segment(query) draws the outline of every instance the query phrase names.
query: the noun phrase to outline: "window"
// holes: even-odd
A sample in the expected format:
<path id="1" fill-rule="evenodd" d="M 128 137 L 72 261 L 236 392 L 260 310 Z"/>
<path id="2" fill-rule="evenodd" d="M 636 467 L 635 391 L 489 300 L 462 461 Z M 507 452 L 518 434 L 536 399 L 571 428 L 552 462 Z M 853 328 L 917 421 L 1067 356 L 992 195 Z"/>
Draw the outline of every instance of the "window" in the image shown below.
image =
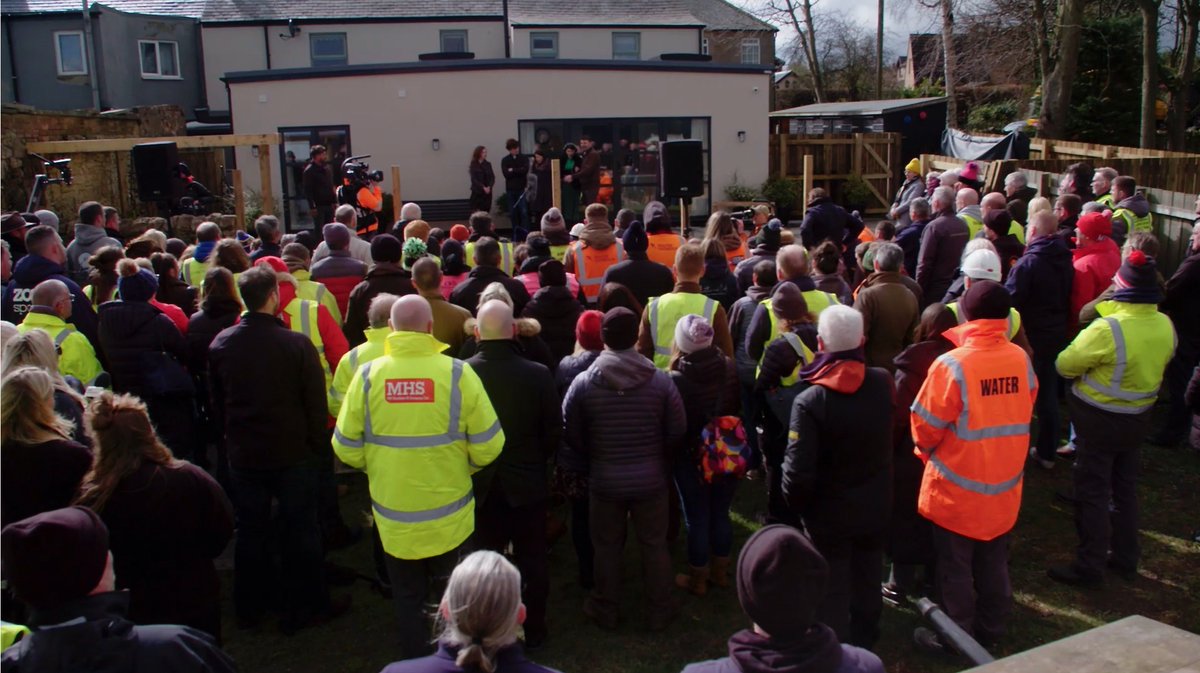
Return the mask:
<path id="1" fill-rule="evenodd" d="M 440 30 L 440 47 L 442 52 L 468 52 L 468 35 L 466 30 Z"/>
<path id="2" fill-rule="evenodd" d="M 80 75 L 87 75 L 87 62 L 84 51 L 83 33 L 79 31 L 63 31 L 54 33 L 54 38 L 57 67 L 57 74 L 61 76 Z"/>
<path id="3" fill-rule="evenodd" d="M 761 60 L 761 50 L 759 38 L 743 38 L 741 45 L 741 63 L 746 64 L 759 64 Z"/>
<path id="4" fill-rule="evenodd" d="M 703 37 L 701 44 L 701 55 L 709 55 L 709 38 Z"/>
<path id="5" fill-rule="evenodd" d="M 159 41 L 143 41 L 138 42 L 140 54 L 142 79 L 177 79 L 181 78 L 179 69 L 178 46 L 176 42 Z"/>
<path id="6" fill-rule="evenodd" d="M 316 33 L 310 34 L 310 56 L 312 66 L 339 66 L 348 64 L 347 36 L 343 33 Z"/>
<path id="7" fill-rule="evenodd" d="M 640 33 L 636 32 L 614 32 L 612 37 L 613 47 L 613 60 L 640 60 Z"/>
<path id="8" fill-rule="evenodd" d="M 530 32 L 530 54 L 531 58 L 558 58 L 558 32 Z"/>

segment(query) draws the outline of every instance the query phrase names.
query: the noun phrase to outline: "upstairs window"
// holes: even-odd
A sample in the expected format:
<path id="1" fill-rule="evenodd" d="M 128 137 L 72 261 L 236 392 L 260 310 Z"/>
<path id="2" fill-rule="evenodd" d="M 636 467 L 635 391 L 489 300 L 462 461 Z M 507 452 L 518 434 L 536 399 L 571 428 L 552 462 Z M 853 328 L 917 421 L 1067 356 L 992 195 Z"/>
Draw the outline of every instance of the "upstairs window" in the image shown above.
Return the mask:
<path id="1" fill-rule="evenodd" d="M 532 32 L 530 35 L 530 54 L 531 58 L 558 58 L 558 40 L 559 34 L 556 32 Z"/>
<path id="2" fill-rule="evenodd" d="M 176 42 L 162 41 L 151 41 L 141 40 L 139 44 L 141 67 L 141 72 L 143 79 L 177 79 L 181 78 L 179 66 L 178 51 L 178 46 Z"/>
<path id="3" fill-rule="evenodd" d="M 440 33 L 440 50 L 443 52 L 468 52 L 468 35 L 466 30 L 442 30 Z"/>
<path id="4" fill-rule="evenodd" d="M 348 64 L 347 35 L 343 32 L 336 33 L 316 33 L 310 34 L 310 57 L 312 66 L 343 66 Z"/>
<path id="5" fill-rule="evenodd" d="M 613 46 L 612 51 L 614 60 L 640 60 L 640 33 L 636 32 L 613 32 L 612 39 Z"/>
<path id="6" fill-rule="evenodd" d="M 761 61 L 761 48 L 759 38 L 743 38 L 741 45 L 741 63 L 746 64 L 759 64 Z"/>
<path id="7" fill-rule="evenodd" d="M 83 31 L 63 31 L 53 33 L 57 68 L 57 75 L 62 76 L 87 75 L 88 71 L 84 48 Z"/>

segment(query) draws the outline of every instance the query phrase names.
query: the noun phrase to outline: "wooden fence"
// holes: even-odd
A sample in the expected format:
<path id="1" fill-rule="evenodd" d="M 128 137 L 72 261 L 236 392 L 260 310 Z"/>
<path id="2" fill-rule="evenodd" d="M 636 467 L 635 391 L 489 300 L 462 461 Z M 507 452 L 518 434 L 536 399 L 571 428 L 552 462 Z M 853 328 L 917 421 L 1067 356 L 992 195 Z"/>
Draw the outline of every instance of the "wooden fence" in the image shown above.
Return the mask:
<path id="1" fill-rule="evenodd" d="M 901 135 L 896 133 L 857 133 L 853 134 L 829 134 L 818 136 L 775 134 L 771 135 L 770 176 L 800 181 L 802 185 L 801 201 L 807 200 L 807 191 L 813 187 L 823 187 L 836 202 L 846 205 L 865 205 L 864 214 L 886 213 L 891 205 L 901 161 L 900 152 Z M 847 181 L 853 177 L 862 177 L 871 193 L 866 204 L 849 204 L 843 196 Z M 806 175 L 805 166 L 810 165 L 811 169 Z"/>
<path id="2" fill-rule="evenodd" d="M 1169 181 L 1152 182 L 1130 172 L 1125 174 L 1134 176 L 1150 203 L 1155 232 L 1159 239 L 1161 250 L 1159 258 L 1160 271 L 1166 276 L 1172 274 L 1188 253 L 1195 215 L 1194 206 L 1198 189 L 1183 191 L 1161 188 L 1163 183 L 1174 184 Z M 1003 179 L 1010 173 L 1018 170 L 1026 176 L 1029 185 L 1038 189 L 1039 195 L 1053 200 L 1058 197 L 1060 173 L 1073 161 L 1061 159 L 1057 160 L 1007 160 L 978 163 L 985 164 L 985 191 L 1003 191 Z M 966 160 L 944 156 L 926 154 L 921 156 L 923 172 L 957 169 L 965 166 Z M 1119 170 L 1118 163 L 1133 161 L 1162 161 L 1153 159 L 1129 160 L 1110 159 L 1104 164 Z M 1200 162 L 1199 156 L 1188 154 L 1190 158 L 1167 157 L 1166 160 Z M 1200 172 L 1200 163 L 1191 168 L 1191 176 L 1194 180 Z"/>

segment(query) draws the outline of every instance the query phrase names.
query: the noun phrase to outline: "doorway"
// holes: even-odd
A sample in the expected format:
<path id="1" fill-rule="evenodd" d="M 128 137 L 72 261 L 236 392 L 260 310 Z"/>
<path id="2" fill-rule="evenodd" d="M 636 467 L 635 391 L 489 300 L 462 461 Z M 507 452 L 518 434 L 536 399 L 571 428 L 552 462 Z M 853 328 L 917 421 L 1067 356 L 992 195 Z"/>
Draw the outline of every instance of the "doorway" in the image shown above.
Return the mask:
<path id="1" fill-rule="evenodd" d="M 288 127 L 278 129 L 283 141 L 279 158 L 282 178 L 284 225 L 286 232 L 317 229 L 327 223 L 314 223 L 309 211 L 307 195 L 303 192 L 302 173 L 309 163 L 310 150 L 313 145 L 323 145 L 328 151 L 328 169 L 332 171 L 332 182 L 335 188 L 341 183 L 340 167 L 343 160 L 351 155 L 349 126 L 334 126 Z"/>

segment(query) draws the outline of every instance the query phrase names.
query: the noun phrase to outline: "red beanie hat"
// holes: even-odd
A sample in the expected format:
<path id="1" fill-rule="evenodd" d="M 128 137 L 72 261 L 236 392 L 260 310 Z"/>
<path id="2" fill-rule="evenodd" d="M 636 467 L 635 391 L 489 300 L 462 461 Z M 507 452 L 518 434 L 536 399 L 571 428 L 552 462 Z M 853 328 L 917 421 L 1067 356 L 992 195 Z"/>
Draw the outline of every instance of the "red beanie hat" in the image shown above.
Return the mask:
<path id="1" fill-rule="evenodd" d="M 1113 226 L 1110 212 L 1107 211 L 1085 213 L 1078 218 L 1076 226 L 1079 232 L 1088 238 L 1094 240 L 1103 236 L 1108 237 L 1112 235 Z"/>
<path id="2" fill-rule="evenodd" d="M 285 262 L 281 258 L 274 256 L 267 256 L 259 259 L 255 262 L 255 266 L 267 266 L 277 273 L 281 273 L 285 274 L 290 273 L 290 270 Z"/>
<path id="3" fill-rule="evenodd" d="M 450 237 L 454 240 L 461 242 L 466 242 L 470 236 L 470 232 L 468 228 L 461 224 L 454 224 L 450 231 Z"/>
<path id="4" fill-rule="evenodd" d="M 587 310 L 580 315 L 576 327 L 576 340 L 584 350 L 595 351 L 602 350 L 604 346 L 601 331 L 604 314 L 597 310 Z"/>

